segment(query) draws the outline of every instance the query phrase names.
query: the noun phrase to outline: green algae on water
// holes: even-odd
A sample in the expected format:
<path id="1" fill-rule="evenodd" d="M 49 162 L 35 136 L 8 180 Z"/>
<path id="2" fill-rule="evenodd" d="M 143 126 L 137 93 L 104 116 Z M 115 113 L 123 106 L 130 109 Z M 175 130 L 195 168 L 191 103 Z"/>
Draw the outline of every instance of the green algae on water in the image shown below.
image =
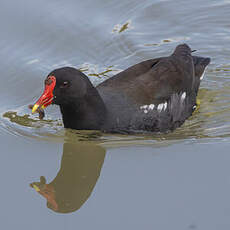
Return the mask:
<path id="1" fill-rule="evenodd" d="M 3 115 L 4 118 L 8 118 L 11 122 L 16 123 L 16 124 L 28 127 L 33 127 L 33 124 L 37 122 L 44 123 L 50 123 L 54 121 L 52 120 L 46 120 L 40 121 L 42 120 L 37 120 L 30 118 L 30 115 L 28 114 L 22 115 L 18 115 L 17 112 L 13 111 L 7 111 L 9 112 L 5 112 Z"/>

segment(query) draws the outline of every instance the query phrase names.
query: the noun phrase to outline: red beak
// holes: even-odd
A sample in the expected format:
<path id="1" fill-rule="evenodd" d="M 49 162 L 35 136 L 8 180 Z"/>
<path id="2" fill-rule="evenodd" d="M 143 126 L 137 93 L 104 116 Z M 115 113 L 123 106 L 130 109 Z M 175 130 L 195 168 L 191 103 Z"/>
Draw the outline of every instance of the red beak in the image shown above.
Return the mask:
<path id="1" fill-rule="evenodd" d="M 36 112 L 37 112 L 38 108 L 42 108 L 43 109 L 45 108 L 52 103 L 53 99 L 53 91 L 55 87 L 56 83 L 56 78 L 53 76 L 49 76 L 45 81 L 45 88 L 43 93 L 36 103 L 35 104 L 32 109 L 32 114 Z"/>

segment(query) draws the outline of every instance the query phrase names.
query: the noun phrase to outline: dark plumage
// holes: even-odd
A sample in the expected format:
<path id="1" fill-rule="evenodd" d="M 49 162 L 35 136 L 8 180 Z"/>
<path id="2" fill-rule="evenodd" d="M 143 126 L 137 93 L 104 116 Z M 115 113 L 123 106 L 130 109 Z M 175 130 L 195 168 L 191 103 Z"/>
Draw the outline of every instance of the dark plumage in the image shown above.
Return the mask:
<path id="1" fill-rule="evenodd" d="M 148 131 L 153 132 L 164 132 L 174 129 L 182 124 L 192 113 L 196 106 L 196 98 L 202 76 L 206 66 L 210 63 L 210 59 L 191 55 L 192 51 L 188 45 L 182 44 L 177 47 L 171 56 L 158 58 L 145 61 L 135 65 L 105 81 L 96 87 L 93 86 L 85 74 L 76 69 L 68 67 L 57 69 L 51 72 L 46 79 L 50 80 L 50 76 L 55 77 L 56 81 L 53 92 L 54 100 L 51 102 L 60 106 L 65 128 L 80 129 L 94 129 L 109 132 L 127 133 Z"/>

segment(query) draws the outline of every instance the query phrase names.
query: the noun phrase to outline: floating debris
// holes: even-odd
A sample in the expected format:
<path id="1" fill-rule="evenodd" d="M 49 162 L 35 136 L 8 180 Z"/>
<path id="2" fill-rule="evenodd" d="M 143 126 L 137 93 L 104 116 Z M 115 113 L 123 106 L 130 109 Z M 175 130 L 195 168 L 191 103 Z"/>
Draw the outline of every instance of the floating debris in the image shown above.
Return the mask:
<path id="1" fill-rule="evenodd" d="M 113 29 L 112 32 L 113 33 L 120 33 L 125 31 L 125 30 L 133 28 L 132 26 L 131 28 L 131 20 L 128 20 L 127 22 L 122 25 L 120 24 L 116 24 Z"/>
<path id="2" fill-rule="evenodd" d="M 190 40 L 190 38 L 188 37 L 177 37 L 173 38 L 169 38 L 161 40 L 159 43 L 149 43 L 143 45 L 145 46 L 159 46 L 163 44 L 168 43 L 180 42 Z"/>
<path id="3" fill-rule="evenodd" d="M 28 114 L 26 114 L 22 116 L 17 115 L 17 112 L 11 111 L 4 113 L 3 116 L 4 118 L 8 118 L 11 122 L 16 123 L 23 126 L 31 127 L 33 122 L 37 122 L 37 121 L 30 118 Z"/>
<path id="4" fill-rule="evenodd" d="M 62 123 L 58 120 L 43 120 L 35 119 L 30 117 L 30 114 L 19 115 L 16 111 L 7 111 L 9 112 L 5 112 L 2 116 L 10 120 L 10 122 L 15 123 L 22 126 L 29 127 L 40 127 L 45 124 L 48 124 L 55 123 L 56 126 L 62 126 Z"/>
<path id="5" fill-rule="evenodd" d="M 172 40 L 168 39 L 164 39 L 163 42 L 166 43 L 172 42 Z"/>
<path id="6" fill-rule="evenodd" d="M 122 71 L 121 69 L 115 68 L 116 67 L 112 65 L 107 67 L 99 67 L 98 65 L 87 63 L 83 63 L 77 67 L 80 71 L 85 73 L 89 78 L 94 85 L 98 85 L 100 83 L 105 80 Z"/>

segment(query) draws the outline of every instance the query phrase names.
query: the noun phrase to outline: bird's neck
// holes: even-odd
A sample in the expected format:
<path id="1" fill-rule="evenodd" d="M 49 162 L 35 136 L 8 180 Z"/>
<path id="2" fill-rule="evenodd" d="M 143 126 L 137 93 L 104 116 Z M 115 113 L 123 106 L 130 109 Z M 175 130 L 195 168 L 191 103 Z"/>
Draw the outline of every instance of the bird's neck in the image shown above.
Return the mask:
<path id="1" fill-rule="evenodd" d="M 77 99 L 72 102 L 71 104 L 65 105 L 60 105 L 60 108 L 62 115 L 64 126 L 66 128 L 76 129 L 81 130 L 100 130 L 104 123 L 106 114 L 106 109 L 104 103 L 102 99 L 95 88 L 93 88 L 93 90 L 83 98 L 81 100 Z"/>

